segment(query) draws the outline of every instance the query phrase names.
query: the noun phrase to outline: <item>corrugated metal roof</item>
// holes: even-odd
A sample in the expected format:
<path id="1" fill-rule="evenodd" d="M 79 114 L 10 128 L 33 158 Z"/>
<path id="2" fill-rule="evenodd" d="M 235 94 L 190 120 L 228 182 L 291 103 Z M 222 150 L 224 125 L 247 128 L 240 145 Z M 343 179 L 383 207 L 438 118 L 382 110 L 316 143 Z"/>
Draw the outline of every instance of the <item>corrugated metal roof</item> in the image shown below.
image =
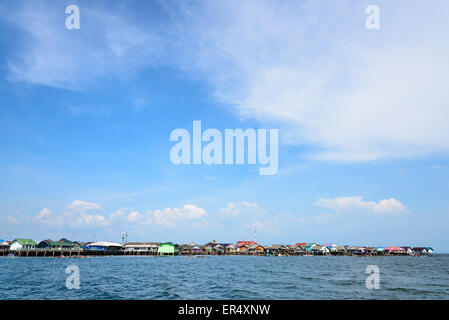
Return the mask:
<path id="1" fill-rule="evenodd" d="M 106 242 L 105 242 L 99 241 L 101 242 L 96 242 L 90 243 L 86 246 L 90 247 L 122 247 L 122 245 L 118 243 Z"/>
<path id="2" fill-rule="evenodd" d="M 23 245 L 37 245 L 37 244 L 34 240 L 30 239 L 23 239 L 19 238 L 12 241 L 16 241 Z"/>

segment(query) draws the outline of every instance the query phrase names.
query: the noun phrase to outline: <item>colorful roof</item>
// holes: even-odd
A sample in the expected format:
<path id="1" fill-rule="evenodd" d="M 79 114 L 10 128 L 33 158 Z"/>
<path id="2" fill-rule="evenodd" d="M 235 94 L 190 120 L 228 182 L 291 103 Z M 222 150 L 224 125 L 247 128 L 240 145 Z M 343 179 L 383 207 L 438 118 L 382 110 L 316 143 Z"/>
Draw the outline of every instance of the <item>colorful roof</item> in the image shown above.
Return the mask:
<path id="1" fill-rule="evenodd" d="M 95 242 L 85 245 L 88 247 L 122 247 L 122 245 L 118 243 L 104 242 Z"/>
<path id="2" fill-rule="evenodd" d="M 16 241 L 23 245 L 37 245 L 37 244 L 34 240 L 30 239 L 16 239 L 12 241 Z"/>
<path id="3" fill-rule="evenodd" d="M 173 247 L 177 246 L 175 243 L 171 242 L 161 242 L 163 243 L 160 243 L 159 242 L 158 247 L 167 246 L 165 245 L 175 246 Z"/>
<path id="4" fill-rule="evenodd" d="M 421 251 L 426 250 L 426 251 L 430 250 L 434 250 L 430 247 L 413 247 L 413 250 L 416 251 Z"/>
<path id="5" fill-rule="evenodd" d="M 316 245 L 317 245 L 319 244 L 313 243 L 308 243 L 305 245 L 310 247 Z"/>
<path id="6" fill-rule="evenodd" d="M 225 248 L 229 247 L 231 245 L 228 243 L 213 243 L 212 246 L 212 248 L 220 247 Z"/>
<path id="7" fill-rule="evenodd" d="M 125 242 L 125 247 L 137 247 L 141 248 L 152 247 L 157 247 L 159 244 L 159 242 L 127 242 L 126 244 Z M 183 245 L 186 246 L 186 247 L 191 245 Z"/>
<path id="8" fill-rule="evenodd" d="M 388 251 L 401 251 L 401 247 L 386 247 L 385 250 Z"/>
<path id="9" fill-rule="evenodd" d="M 74 247 L 78 245 L 74 243 L 69 241 L 50 241 L 50 246 L 55 247 L 59 246 L 66 247 Z"/>
<path id="10" fill-rule="evenodd" d="M 248 246 L 252 246 L 250 245 L 256 244 L 256 242 L 250 241 L 238 241 L 235 247 Z"/>

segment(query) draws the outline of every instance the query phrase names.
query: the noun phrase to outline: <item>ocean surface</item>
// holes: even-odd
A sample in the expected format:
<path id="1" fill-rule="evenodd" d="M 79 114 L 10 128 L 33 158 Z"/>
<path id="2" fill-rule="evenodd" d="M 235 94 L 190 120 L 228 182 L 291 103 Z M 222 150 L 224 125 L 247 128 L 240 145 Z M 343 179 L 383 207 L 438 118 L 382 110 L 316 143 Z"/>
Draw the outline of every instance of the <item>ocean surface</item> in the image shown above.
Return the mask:
<path id="1" fill-rule="evenodd" d="M 349 257 L 318 256 L 308 257 L 295 256 L 287 257 L 215 256 L 195 257 L 179 256 L 173 257 L 123 256 L 79 258 L 46 258 L 0 257 L 0 299 L 205 299 L 449 299 L 449 255 L 435 255 L 427 257 Z M 367 289 L 365 282 L 369 274 L 364 273 L 368 265 L 376 265 L 379 269 L 379 289 Z M 66 279 L 71 275 L 66 273 L 66 268 L 72 264 L 79 268 L 80 288 L 69 290 L 66 286 Z"/>

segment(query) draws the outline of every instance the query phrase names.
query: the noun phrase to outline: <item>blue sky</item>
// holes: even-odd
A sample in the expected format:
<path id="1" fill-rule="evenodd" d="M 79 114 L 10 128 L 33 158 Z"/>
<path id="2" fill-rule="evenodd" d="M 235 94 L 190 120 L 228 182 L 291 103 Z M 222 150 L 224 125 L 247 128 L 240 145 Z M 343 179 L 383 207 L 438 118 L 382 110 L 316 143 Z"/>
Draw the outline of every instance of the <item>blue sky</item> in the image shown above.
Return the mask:
<path id="1" fill-rule="evenodd" d="M 447 89 L 449 45 L 447 38 L 449 5 L 442 1 L 358 1 L 306 1 L 302 2 L 272 1 L 181 2 L 173 1 L 20 1 L 0 1 L 0 214 L 0 238 L 12 240 L 17 237 L 38 239 L 66 237 L 81 240 L 120 241 L 122 232 L 127 231 L 129 240 L 192 242 L 252 240 L 255 229 L 261 244 L 308 242 L 371 245 L 430 245 L 439 251 L 447 251 L 449 218 L 449 125 L 449 93 Z M 200 120 L 204 128 L 279 129 L 279 171 L 273 176 L 260 176 L 258 165 L 173 165 L 170 160 L 170 132 L 178 127 L 191 131 L 194 120 Z M 65 29 L 65 7 L 72 4 L 80 7 L 80 30 Z M 365 8 L 373 3 L 380 8 L 380 30 L 365 29 Z"/>

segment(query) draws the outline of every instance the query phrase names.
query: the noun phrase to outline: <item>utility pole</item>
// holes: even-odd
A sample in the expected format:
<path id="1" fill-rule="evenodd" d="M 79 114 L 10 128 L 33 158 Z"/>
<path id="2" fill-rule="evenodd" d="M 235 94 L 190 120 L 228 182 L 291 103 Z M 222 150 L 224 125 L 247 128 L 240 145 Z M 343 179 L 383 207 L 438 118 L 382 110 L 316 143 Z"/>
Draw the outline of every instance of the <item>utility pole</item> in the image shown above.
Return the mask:
<path id="1" fill-rule="evenodd" d="M 127 232 L 123 232 L 122 235 L 122 244 L 126 244 L 127 242 L 127 238 L 128 234 Z"/>
<path id="2" fill-rule="evenodd" d="M 257 242 L 256 233 L 256 228 L 254 231 L 254 242 L 258 243 Z"/>

